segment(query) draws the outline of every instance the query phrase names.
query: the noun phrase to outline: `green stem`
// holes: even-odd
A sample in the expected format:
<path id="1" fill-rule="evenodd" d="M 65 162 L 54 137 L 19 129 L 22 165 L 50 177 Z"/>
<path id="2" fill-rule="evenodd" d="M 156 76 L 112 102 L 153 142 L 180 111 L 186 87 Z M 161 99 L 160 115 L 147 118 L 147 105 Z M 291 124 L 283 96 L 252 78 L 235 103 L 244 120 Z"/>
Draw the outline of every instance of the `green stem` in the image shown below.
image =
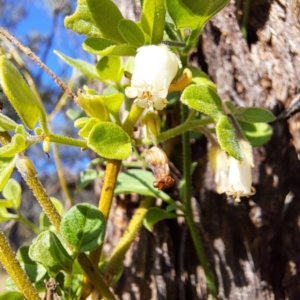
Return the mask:
<path id="1" fill-rule="evenodd" d="M 185 121 L 180 125 L 176 127 L 166 131 L 157 136 L 157 140 L 158 142 L 162 142 L 168 139 L 172 138 L 176 136 L 192 130 L 201 126 L 203 126 L 209 124 L 213 122 L 213 119 L 211 118 L 207 118 L 205 119 L 195 120 L 187 122 Z"/>
<path id="2" fill-rule="evenodd" d="M 17 210 L 18 216 L 18 221 L 22 222 L 24 224 L 28 227 L 35 233 L 37 234 L 37 235 L 41 233 L 41 230 L 34 225 L 34 224 L 24 217 L 19 209 Z"/>
<path id="3" fill-rule="evenodd" d="M 53 145 L 53 151 L 55 163 L 59 180 L 61 187 L 63 191 L 68 204 L 70 206 L 74 205 L 74 201 L 68 188 L 65 177 L 64 171 L 62 167 L 61 161 L 59 153 L 58 145 L 55 142 Z"/>
<path id="4" fill-rule="evenodd" d="M 114 194 L 115 184 L 116 186 L 117 177 L 121 166 L 122 160 L 117 160 L 112 159 L 108 160 L 101 194 L 98 206 L 100 210 L 103 214 L 107 221 L 108 219 Z M 133 128 L 142 113 L 144 109 L 137 106 L 133 105 L 126 119 L 123 124 L 122 128 L 130 135 L 132 134 Z M 94 266 L 98 265 L 101 255 L 102 250 L 102 246 L 99 246 L 98 248 L 91 252 L 89 257 Z"/>
<path id="5" fill-rule="evenodd" d="M 183 201 L 186 209 L 185 213 L 187 224 L 189 228 L 192 238 L 193 242 L 199 261 L 202 266 L 205 273 L 208 289 L 211 294 L 215 297 L 217 297 L 217 292 L 213 276 L 208 266 L 206 257 L 202 242 L 199 235 L 197 231 L 196 224 L 194 223 L 192 210 L 191 203 L 191 199 L 192 195 L 191 190 L 192 183 L 191 178 L 191 164 L 190 141 L 190 135 L 189 131 L 185 131 L 182 136 L 183 150 L 183 174 L 185 181 L 184 189 L 183 193 L 184 197 Z M 181 106 L 182 118 L 182 122 L 185 122 L 189 112 L 188 107 L 182 104 Z"/>
<path id="6" fill-rule="evenodd" d="M 108 260 L 108 262 L 104 270 L 105 273 L 108 274 L 108 278 L 112 278 L 113 276 L 117 274 L 124 259 L 126 253 L 133 241 L 136 235 L 140 229 L 142 225 L 143 220 L 148 210 L 154 203 L 154 199 L 151 197 L 146 197 L 140 204 L 138 209 L 137 209 L 128 226 L 122 237 Z"/>
<path id="7" fill-rule="evenodd" d="M 49 136 L 51 142 L 59 143 L 60 144 L 69 145 L 82 148 L 87 148 L 87 144 L 85 140 L 80 140 L 64 136 L 58 135 L 51 133 L 47 136 Z"/>
<path id="8" fill-rule="evenodd" d="M 32 284 L 30 280 L 25 272 L 21 267 L 12 250 L 5 236 L 0 229 L 0 261 L 3 266 L 7 271 L 10 276 L 20 291 L 26 299 L 35 300 L 40 300 L 40 298 L 37 291 Z"/>

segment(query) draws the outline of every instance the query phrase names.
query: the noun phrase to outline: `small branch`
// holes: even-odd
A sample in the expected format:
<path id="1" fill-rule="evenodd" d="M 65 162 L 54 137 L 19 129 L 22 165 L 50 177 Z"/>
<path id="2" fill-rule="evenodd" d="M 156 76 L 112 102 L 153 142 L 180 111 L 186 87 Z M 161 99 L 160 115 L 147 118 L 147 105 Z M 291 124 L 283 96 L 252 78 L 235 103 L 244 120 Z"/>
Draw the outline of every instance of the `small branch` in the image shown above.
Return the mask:
<path id="1" fill-rule="evenodd" d="M 71 91 L 64 82 L 55 75 L 38 57 L 27 47 L 26 47 L 20 43 L 17 39 L 8 33 L 7 31 L 0 27 L 0 34 L 4 36 L 6 38 L 16 46 L 18 47 L 18 49 L 28 56 L 39 66 L 46 72 L 50 75 L 55 82 L 63 91 L 67 93 L 70 98 L 76 102 L 77 102 L 77 98 L 76 94 Z"/>
<path id="2" fill-rule="evenodd" d="M 12 250 L 5 236 L 0 229 L 0 261 L 3 266 L 7 271 L 10 276 L 11 277 L 21 293 L 23 294 L 26 299 L 37 300 L 41 299 L 39 296 L 37 291 L 32 284 L 30 280 L 25 272 L 21 267 Z"/>
<path id="3" fill-rule="evenodd" d="M 127 228 L 110 257 L 106 266 L 103 272 L 108 274 L 108 278 L 112 278 L 118 272 L 123 261 L 126 253 L 133 241 L 136 235 L 140 229 L 142 225 L 143 220 L 148 210 L 154 203 L 154 199 L 151 197 L 146 197 L 140 204 L 134 215 L 131 220 Z"/>

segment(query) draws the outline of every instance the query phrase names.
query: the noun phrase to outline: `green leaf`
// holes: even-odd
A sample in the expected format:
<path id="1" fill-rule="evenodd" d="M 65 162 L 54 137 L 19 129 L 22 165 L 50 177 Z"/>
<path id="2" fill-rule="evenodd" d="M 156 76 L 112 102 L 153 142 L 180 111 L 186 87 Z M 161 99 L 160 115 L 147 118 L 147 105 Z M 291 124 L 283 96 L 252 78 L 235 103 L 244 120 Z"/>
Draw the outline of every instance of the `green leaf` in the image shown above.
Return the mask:
<path id="1" fill-rule="evenodd" d="M 94 169 L 90 169 L 82 171 L 79 174 L 79 176 L 76 183 L 76 192 L 80 191 L 81 190 L 88 185 L 93 182 L 98 178 L 100 178 L 104 176 L 104 171 L 97 171 Z"/>
<path id="2" fill-rule="evenodd" d="M 29 256 L 29 251 L 30 247 L 28 246 L 22 246 L 20 249 L 19 247 L 16 257 L 20 263 L 21 266 L 25 271 L 29 278 L 31 282 L 33 282 L 36 288 L 45 288 L 44 280 L 47 276 L 47 270 L 40 264 L 38 264 L 32 260 Z"/>
<path id="3" fill-rule="evenodd" d="M 131 138 L 121 127 L 113 123 L 106 122 L 102 122 L 102 123 L 95 125 L 91 131 L 88 137 L 87 142 L 88 147 L 94 151 L 99 155 L 109 159 L 116 159 L 121 160 L 127 158 L 132 152 Z"/>
<path id="4" fill-rule="evenodd" d="M 265 144 L 271 139 L 273 132 L 272 127 L 269 125 L 265 123 L 248 123 L 240 121 L 238 121 L 239 124 L 242 129 L 245 136 L 252 146 L 253 147 L 257 147 L 261 146 Z"/>
<path id="5" fill-rule="evenodd" d="M 235 128 L 231 120 L 228 116 L 224 115 L 225 116 L 221 116 L 217 123 L 216 128 L 216 132 L 218 140 L 219 143 L 221 148 L 225 151 L 231 156 L 238 160 L 242 160 L 242 155 L 241 151 L 237 137 Z"/>
<path id="6" fill-rule="evenodd" d="M 97 123 L 98 124 L 102 122 L 97 118 L 91 117 L 93 118 L 89 118 L 89 119 L 83 127 L 78 133 L 78 135 L 84 138 L 88 138 L 89 135 L 91 131 Z"/>
<path id="7" fill-rule="evenodd" d="M 4 188 L 2 192 L 2 193 L 4 197 L 5 198 L 9 200 L 13 200 L 13 208 L 18 209 L 20 205 L 21 201 L 21 192 L 22 192 L 20 184 L 14 179 L 12 178 L 10 178 Z"/>
<path id="8" fill-rule="evenodd" d="M 0 83 L 2 86 L 4 92 L 15 110 L 18 114 L 24 124 L 30 129 L 34 129 L 35 125 L 42 115 L 43 115 L 45 119 L 45 112 L 41 104 L 29 87 L 22 76 L 19 72 L 17 68 L 4 56 L 0 56 Z"/>
<path id="9" fill-rule="evenodd" d="M 144 38 L 144 34 L 142 30 L 140 28 L 134 21 L 128 20 L 120 20 L 118 26 L 119 31 L 126 42 L 136 47 L 138 47 L 143 46 L 145 41 Z"/>
<path id="10" fill-rule="evenodd" d="M 101 37 L 101 33 L 97 26 L 92 18 L 90 11 L 87 5 L 87 1 L 85 0 L 78 0 L 77 3 L 76 9 L 74 14 L 70 16 L 68 16 L 64 19 L 64 23 L 65 27 L 70 29 L 80 34 L 82 34 L 86 35 L 90 37 Z"/>
<path id="11" fill-rule="evenodd" d="M 162 42 L 165 22 L 166 11 L 166 7 L 165 0 L 144 0 L 141 20 L 141 24 L 144 31 L 147 34 L 151 37 L 151 44 L 158 44 Z"/>
<path id="12" fill-rule="evenodd" d="M 228 4 L 230 0 L 207 0 L 203 1 L 187 0 L 166 0 L 168 11 L 175 24 L 177 29 L 188 28 L 201 32 L 205 24 L 210 18 L 216 14 Z"/>
<path id="13" fill-rule="evenodd" d="M 46 268 L 48 272 L 51 277 L 55 277 L 60 271 L 64 270 L 69 275 L 72 271 L 73 259 L 67 252 L 60 241 L 58 237 L 52 232 L 48 230 L 41 233 L 34 241 L 29 250 L 29 257 L 34 261 L 41 264 Z"/>
<path id="14" fill-rule="evenodd" d="M 99 79 L 99 76 L 94 65 L 90 64 L 85 61 L 71 58 L 57 51 L 54 51 L 54 53 L 58 56 L 64 61 L 71 66 L 76 69 L 89 78 L 89 80 L 95 79 Z"/>
<path id="15" fill-rule="evenodd" d="M 11 141 L 10 143 L 5 145 L 0 148 L 0 157 L 7 158 L 11 157 L 10 158 L 15 156 L 15 154 L 19 153 L 25 150 L 27 146 L 26 143 L 25 139 L 22 135 L 18 134 L 17 134 L 13 136 Z"/>
<path id="16" fill-rule="evenodd" d="M 170 219 L 175 218 L 178 216 L 174 213 L 171 213 L 156 207 L 153 207 L 148 210 L 145 217 L 143 221 L 143 224 L 147 230 L 148 229 L 151 233 L 153 231 L 154 227 L 155 224 L 160 221 L 166 219 Z"/>
<path id="17" fill-rule="evenodd" d="M 0 300 L 25 300 L 24 296 L 19 292 L 11 291 L 7 291 L 9 292 L 2 293 L 0 296 Z"/>
<path id="18" fill-rule="evenodd" d="M 104 238 L 106 225 L 105 219 L 103 215 L 100 210 L 96 207 L 87 203 L 78 204 L 70 209 L 64 216 L 61 221 L 60 230 L 63 237 L 66 242 L 74 247 L 75 253 L 79 253 L 87 251 L 91 251 L 95 249 L 102 244 Z"/>
<path id="19" fill-rule="evenodd" d="M 201 71 L 197 68 L 192 66 L 187 67 L 191 70 L 192 74 L 192 83 L 195 84 L 207 86 L 217 93 L 217 88 L 215 84 L 211 81 L 207 74 Z"/>
<path id="20" fill-rule="evenodd" d="M 8 180 L 9 179 L 14 168 L 16 163 L 16 158 L 0 158 L 0 191 L 2 191 Z"/>
<path id="21" fill-rule="evenodd" d="M 0 115 L 0 132 L 12 130 L 14 130 L 18 124 L 14 121 L 5 115 L 4 116 L 1 112 Z"/>
<path id="22" fill-rule="evenodd" d="M 153 173 L 145 170 L 133 169 L 124 172 L 121 172 L 118 176 L 115 191 L 115 195 L 122 194 L 129 194 L 136 193 L 141 195 L 148 196 L 156 198 L 159 198 L 168 203 L 174 203 L 174 200 L 168 195 L 162 191 L 157 189 L 153 187 L 153 183 L 155 180 Z"/>
<path id="23" fill-rule="evenodd" d="M 268 110 L 256 107 L 244 108 L 245 107 L 240 107 L 235 110 L 234 115 L 239 121 L 247 122 L 248 123 L 262 123 L 275 121 L 275 116 L 269 111 Z"/>
<path id="24" fill-rule="evenodd" d="M 116 56 L 103 56 L 98 62 L 96 66 L 96 70 L 100 79 L 104 82 L 108 82 L 108 84 L 111 80 L 114 84 L 118 84 L 120 80 L 123 75 L 122 61 L 120 57 Z"/>
<path id="25" fill-rule="evenodd" d="M 134 56 L 136 53 L 136 48 L 131 45 L 127 44 L 118 44 L 115 42 L 111 40 L 100 38 L 87 38 L 82 45 L 83 49 L 86 51 L 96 55 L 99 55 L 103 56 L 107 55 L 126 56 Z"/>
<path id="26" fill-rule="evenodd" d="M 115 93 L 113 94 L 102 96 L 103 101 L 105 102 L 107 107 L 109 111 L 114 117 L 117 121 L 117 123 L 120 119 L 119 116 L 120 108 L 124 100 L 124 94 L 120 93 Z"/>
<path id="27" fill-rule="evenodd" d="M 221 117 L 224 113 L 221 100 L 217 94 L 213 89 L 206 85 L 202 85 L 196 84 L 198 85 L 191 85 L 186 88 L 183 92 L 181 98 L 181 102 L 192 108 L 205 114 L 215 119 L 216 120 Z"/>
<path id="28" fill-rule="evenodd" d="M 9 221 L 13 219 L 18 219 L 18 216 L 16 214 L 12 214 L 8 212 L 6 208 L 0 207 L 0 222 L 4 222 Z"/>
<path id="29" fill-rule="evenodd" d="M 116 41 L 121 43 L 125 41 L 122 36 L 118 30 L 118 25 L 119 21 L 123 19 L 123 17 L 116 4 L 115 4 L 110 0 L 86 0 L 88 6 L 93 20 L 96 25 L 104 38 L 108 38 Z"/>
<path id="30" fill-rule="evenodd" d="M 85 94 L 84 94 L 79 89 L 78 94 L 78 105 L 85 111 L 87 115 L 97 118 L 102 121 L 108 121 L 109 119 L 109 113 L 105 103 L 103 100 L 101 95 L 96 95 L 92 96 Z"/>

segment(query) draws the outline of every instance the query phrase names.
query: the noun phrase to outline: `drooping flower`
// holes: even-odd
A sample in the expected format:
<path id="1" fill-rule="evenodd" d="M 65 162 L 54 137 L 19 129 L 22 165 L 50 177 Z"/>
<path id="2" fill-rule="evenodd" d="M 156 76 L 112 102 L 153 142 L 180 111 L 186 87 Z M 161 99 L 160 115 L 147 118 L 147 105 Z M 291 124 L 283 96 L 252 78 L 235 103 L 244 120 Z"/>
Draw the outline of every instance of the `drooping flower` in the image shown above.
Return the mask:
<path id="1" fill-rule="evenodd" d="M 160 46 L 152 45 L 140 47 L 137 51 L 134 64 L 134 68 L 131 80 L 131 86 L 125 89 L 125 94 L 130 98 L 136 98 L 135 103 L 140 107 L 144 108 L 161 110 L 166 106 L 168 102 L 166 98 L 169 87 L 179 68 L 181 68 L 181 63 L 178 57 L 172 52 L 169 49 L 166 45 L 162 44 Z"/>
<path id="2" fill-rule="evenodd" d="M 208 152 L 208 156 L 212 170 L 214 171 L 214 178 L 216 185 L 216 189 L 217 193 L 221 194 L 226 192 L 227 191 L 228 183 L 228 173 L 229 161 L 227 153 L 220 148 L 218 144 L 213 144 L 210 148 Z"/>
<path id="3" fill-rule="evenodd" d="M 251 145 L 245 140 L 239 140 L 240 147 L 243 155 L 243 160 L 241 161 L 229 156 L 228 184 L 226 194 L 234 197 L 238 202 L 242 196 L 249 196 L 254 194 L 255 190 L 252 186 L 252 178 L 251 169 L 254 165 Z"/>

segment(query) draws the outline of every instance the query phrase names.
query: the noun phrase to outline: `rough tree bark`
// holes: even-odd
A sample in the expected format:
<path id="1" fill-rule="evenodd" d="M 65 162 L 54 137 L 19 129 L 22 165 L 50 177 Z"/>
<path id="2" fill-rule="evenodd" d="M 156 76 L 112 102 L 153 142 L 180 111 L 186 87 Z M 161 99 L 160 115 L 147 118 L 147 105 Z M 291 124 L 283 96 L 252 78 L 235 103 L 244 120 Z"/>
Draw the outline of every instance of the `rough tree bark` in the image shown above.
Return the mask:
<path id="1" fill-rule="evenodd" d="M 192 55 L 217 85 L 220 96 L 224 99 L 230 99 L 239 106 L 257 106 L 271 109 L 280 119 L 272 124 L 274 132 L 271 142 L 255 150 L 254 185 L 257 193 L 248 199 L 244 198 L 239 204 L 215 193 L 211 173 L 208 166 L 205 139 L 198 141 L 192 145 L 193 160 L 198 162 L 198 166 L 193 176 L 194 188 L 194 210 L 200 234 L 205 245 L 206 253 L 218 284 L 219 295 L 221 299 L 300 299 L 300 234 L 300 183 L 299 168 L 300 134 L 297 114 L 292 117 L 291 109 L 296 111 L 299 100 L 300 44 L 300 0 L 252 0 L 247 30 L 248 40 L 243 39 L 237 20 L 234 0 L 207 25 L 199 44 L 197 53 Z M 114 289 L 121 299 L 207 299 L 207 291 L 203 271 L 197 260 L 186 226 L 182 220 L 158 223 L 153 234 L 148 233 L 143 228 L 126 257 L 124 274 Z M 121 235 L 135 206 L 136 202 L 126 198 L 118 199 L 110 220 L 110 240 L 114 245 L 112 238 Z"/>

